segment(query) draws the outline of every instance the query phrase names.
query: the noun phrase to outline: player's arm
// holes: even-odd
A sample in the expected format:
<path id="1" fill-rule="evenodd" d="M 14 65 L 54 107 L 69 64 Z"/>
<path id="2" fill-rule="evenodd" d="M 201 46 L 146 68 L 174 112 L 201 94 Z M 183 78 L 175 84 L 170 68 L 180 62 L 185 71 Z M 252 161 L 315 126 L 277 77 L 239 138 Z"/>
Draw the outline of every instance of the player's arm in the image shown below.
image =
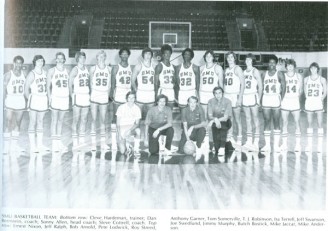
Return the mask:
<path id="1" fill-rule="evenodd" d="M 119 68 L 117 64 L 116 66 L 114 66 L 112 67 L 111 76 L 111 83 L 110 94 L 110 98 L 114 99 L 112 98 L 114 98 L 113 94 L 114 96 L 114 92 L 116 84 L 116 76 Z"/>
<path id="2" fill-rule="evenodd" d="M 132 90 L 137 91 L 137 77 L 140 72 L 142 67 L 141 63 L 138 63 L 134 68 L 132 74 L 132 80 L 131 84 Z"/>
<path id="3" fill-rule="evenodd" d="M 90 76 L 89 80 L 90 92 L 92 91 L 93 87 L 93 81 L 95 69 L 95 66 L 93 66 L 90 68 L 89 75 L 90 73 L 89 77 Z"/>
<path id="4" fill-rule="evenodd" d="M 223 68 L 218 64 L 216 64 L 214 69 L 216 74 L 217 74 L 218 78 L 218 86 L 222 87 L 221 88 L 225 87 L 223 85 Z"/>
<path id="5" fill-rule="evenodd" d="M 321 77 L 320 80 L 321 78 L 321 83 L 323 86 L 323 90 L 322 101 L 326 98 L 327 94 L 327 82 L 325 78 Z"/>
<path id="6" fill-rule="evenodd" d="M 110 66 L 106 66 L 106 68 L 107 68 L 109 72 L 109 76 L 108 81 L 109 81 L 108 86 L 108 97 L 110 95 L 111 87 L 111 70 Z"/>
<path id="7" fill-rule="evenodd" d="M 70 73 L 69 80 L 69 88 L 70 94 L 72 97 L 73 93 L 73 89 L 74 79 L 77 75 L 78 73 L 77 67 L 74 67 Z"/>
<path id="8" fill-rule="evenodd" d="M 300 98 L 303 93 L 303 78 L 300 74 L 299 77 L 299 96 Z"/>
<path id="9" fill-rule="evenodd" d="M 196 88 L 197 92 L 199 92 L 200 78 L 200 71 L 199 66 L 193 64 L 193 70 L 195 74 L 196 80 Z"/>
<path id="10" fill-rule="evenodd" d="M 263 87 L 261 75 L 258 69 L 254 68 L 253 73 L 253 75 L 257 81 L 258 85 L 257 83 L 258 89 L 258 94 L 260 100 L 262 97 L 263 91 Z"/>
<path id="11" fill-rule="evenodd" d="M 240 92 L 238 96 L 237 106 L 239 106 L 239 108 L 242 104 L 242 98 L 244 93 L 245 85 L 245 80 L 244 75 L 242 70 L 238 65 L 235 69 L 235 74 L 239 77 L 240 81 Z"/>
<path id="12" fill-rule="evenodd" d="M 11 72 L 7 72 L 4 76 L 4 80 L 3 91 L 3 98 L 4 100 L 7 93 L 6 88 L 7 90 L 7 86 L 9 82 L 11 75 L 10 77 L 11 73 L 10 75 Z"/>
<path id="13" fill-rule="evenodd" d="M 155 77 L 154 81 L 155 93 L 156 97 L 158 94 L 158 90 L 160 86 L 159 77 L 159 76 L 162 71 L 163 67 L 161 63 L 160 63 L 156 66 L 155 70 L 155 74 L 154 79 Z"/>
<path id="14" fill-rule="evenodd" d="M 175 72 L 175 82 L 174 87 L 175 95 L 175 99 L 179 100 L 178 99 L 179 91 L 180 81 L 179 72 L 181 68 L 181 64 L 177 66 L 176 65 Z"/>
<path id="15" fill-rule="evenodd" d="M 30 86 L 34 80 L 34 73 L 31 71 L 28 75 L 25 82 L 24 91 L 24 95 L 27 100 L 29 98 L 30 90 Z"/>
<path id="16" fill-rule="evenodd" d="M 150 108 L 150 110 L 148 110 L 145 121 L 145 134 L 144 132 L 145 136 L 144 144 L 147 148 L 149 144 L 148 143 L 149 138 L 148 135 L 149 126 L 151 122 L 152 118 L 152 113 L 153 109 L 152 111 L 153 108 Z"/>
<path id="17" fill-rule="evenodd" d="M 50 101 L 51 97 L 51 91 L 52 77 L 54 73 L 54 68 L 53 68 L 49 69 L 49 70 L 47 74 L 47 92 L 48 98 Z"/>
<path id="18" fill-rule="evenodd" d="M 286 86 L 285 76 L 282 72 L 278 71 L 277 76 L 278 74 L 278 78 L 281 86 L 281 100 L 283 99 L 285 94 Z"/>
<path id="19" fill-rule="evenodd" d="M 309 77 L 306 77 L 304 80 L 304 85 L 303 83 L 304 88 L 303 89 L 305 94 L 305 98 L 307 98 L 307 82 Z"/>

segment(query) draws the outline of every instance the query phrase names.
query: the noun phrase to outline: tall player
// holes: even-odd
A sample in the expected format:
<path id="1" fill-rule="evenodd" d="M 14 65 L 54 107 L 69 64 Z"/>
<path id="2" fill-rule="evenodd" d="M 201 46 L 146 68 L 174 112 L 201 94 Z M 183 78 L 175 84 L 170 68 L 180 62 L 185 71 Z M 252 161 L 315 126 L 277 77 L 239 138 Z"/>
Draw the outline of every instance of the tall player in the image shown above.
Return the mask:
<path id="1" fill-rule="evenodd" d="M 176 82 L 176 88 L 178 91 L 178 103 L 180 108 L 180 112 L 184 107 L 186 107 L 188 102 L 188 98 L 191 96 L 196 96 L 197 98 L 197 93 L 199 89 L 199 83 L 200 75 L 199 66 L 196 65 L 191 62 L 194 56 L 194 53 L 192 49 L 188 48 L 187 48 L 182 52 L 183 62 L 183 63 L 178 66 L 177 69 L 178 70 L 176 74 L 177 81 Z"/>
<path id="2" fill-rule="evenodd" d="M 322 152 L 323 137 L 324 133 L 323 126 L 323 102 L 327 95 L 327 83 L 326 79 L 319 75 L 320 68 L 318 63 L 314 62 L 309 66 L 310 72 L 310 76 L 306 77 L 304 81 L 304 91 L 306 99 L 305 102 L 305 110 L 307 114 L 307 118 L 309 127 L 307 129 L 307 144 L 306 151 L 311 153 L 312 149 L 313 123 L 313 118 L 315 113 L 317 115 L 318 127 L 318 144 L 317 151 Z"/>
<path id="3" fill-rule="evenodd" d="M 236 148 L 240 148 L 242 143 L 242 133 L 241 116 L 240 111 L 241 113 L 242 100 L 244 92 L 245 85 L 245 81 L 242 69 L 236 64 L 237 57 L 235 53 L 230 51 L 226 55 L 226 59 L 228 63 L 229 67 L 225 69 L 224 89 L 225 93 L 225 97 L 231 101 L 233 110 L 233 118 L 232 122 L 233 126 L 228 132 L 227 141 L 231 141 L 232 145 Z M 238 133 L 237 137 L 237 141 L 234 141 L 233 136 L 233 131 L 234 125 L 233 121 L 235 121 L 237 125 Z"/>
<path id="4" fill-rule="evenodd" d="M 99 109 L 99 118 L 100 134 L 100 138 L 101 150 L 105 152 L 109 149 L 106 142 L 106 127 L 105 123 L 107 108 L 109 102 L 110 84 L 111 71 L 109 67 L 105 63 L 107 55 L 104 50 L 99 51 L 96 56 L 97 61 L 97 65 L 90 67 L 90 78 L 91 96 L 90 100 L 91 104 L 91 113 L 93 121 L 91 125 L 91 150 L 96 152 L 96 132 L 98 111 Z"/>
<path id="5" fill-rule="evenodd" d="M 253 64 L 256 60 L 254 55 L 250 53 L 246 57 L 245 62 L 247 67 L 245 71 L 244 69 L 245 87 L 242 105 L 246 116 L 247 138 L 246 143 L 242 146 L 250 150 L 259 151 L 259 146 L 260 128 L 258 112 L 258 107 L 260 103 L 260 99 L 262 98 L 263 88 L 262 81 L 260 73 L 257 68 L 253 67 Z M 254 136 L 254 143 L 252 133 L 253 127 L 255 131 Z M 253 122 L 254 128 L 252 125 Z"/>
<path id="6" fill-rule="evenodd" d="M 209 51 L 206 51 L 203 57 L 205 62 L 205 65 L 201 66 L 200 69 L 200 84 L 199 91 L 200 103 L 203 109 L 205 115 L 207 115 L 207 108 L 208 102 L 212 97 L 213 99 L 213 89 L 218 86 L 223 87 L 223 71 L 222 67 L 218 64 L 214 63 L 214 52 L 211 50 L 207 50 Z M 209 140 L 210 145 L 209 143 L 210 150 L 212 149 L 211 144 L 213 144 L 212 130 L 208 128 Z"/>
<path id="7" fill-rule="evenodd" d="M 69 83 L 70 93 L 72 97 L 73 113 L 72 133 L 73 145 L 73 150 L 75 150 L 79 147 L 85 146 L 85 136 L 87 117 L 90 105 L 90 89 L 89 84 L 90 80 L 89 71 L 85 65 L 86 57 L 86 53 L 78 51 L 75 55 L 75 59 L 78 64 L 72 70 L 70 74 L 70 78 Z M 79 123 L 79 129 L 77 128 Z"/>
<path id="8" fill-rule="evenodd" d="M 29 114 L 29 124 L 28 131 L 30 143 L 30 153 L 41 152 L 48 151 L 49 149 L 43 145 L 43 120 L 44 116 L 47 111 L 49 106 L 49 102 L 47 94 L 47 79 L 45 70 L 42 69 L 45 63 L 43 56 L 39 55 L 35 55 L 33 59 L 33 63 L 34 69 L 30 71 L 26 79 L 25 84 L 25 96 L 28 100 Z"/>
<path id="9" fill-rule="evenodd" d="M 133 71 L 132 78 L 132 88 L 137 94 L 137 102 L 141 109 L 142 113 L 142 119 L 145 119 L 147 113 L 149 108 L 153 106 L 155 102 L 155 86 L 154 81 L 155 69 L 155 65 L 151 62 L 153 55 L 153 51 L 149 48 L 145 48 L 142 52 L 142 61 L 136 65 Z"/>
<path id="10" fill-rule="evenodd" d="M 26 108 L 26 102 L 24 96 L 25 75 L 22 70 L 24 60 L 22 56 L 15 56 L 13 60 L 13 69 L 4 75 L 4 82 L 5 116 L 6 114 L 4 129 L 4 144 L 3 153 L 9 153 L 9 147 L 11 151 L 15 150 L 20 151 L 18 147 L 18 140 L 23 113 Z"/>
<path id="11" fill-rule="evenodd" d="M 55 152 L 61 151 L 62 152 L 67 152 L 67 147 L 62 144 L 61 139 L 62 127 L 63 121 L 65 114 L 69 109 L 69 88 L 68 84 L 69 80 L 69 75 L 67 70 L 64 65 L 66 60 L 65 56 L 62 52 L 56 53 L 56 66 L 50 69 L 47 74 L 47 92 L 50 103 L 50 107 L 52 111 L 51 131 L 52 139 L 52 151 Z"/>
<path id="12" fill-rule="evenodd" d="M 264 73 L 263 82 L 263 89 L 262 106 L 264 118 L 264 131 L 265 143 L 266 143 L 264 147 L 262 147 L 261 151 L 270 153 L 271 151 L 270 141 L 271 131 L 271 117 L 273 118 L 274 134 L 274 149 L 277 153 L 281 150 L 279 149 L 280 127 L 280 110 L 281 100 L 285 92 L 285 78 L 281 72 L 277 71 L 276 67 L 277 63 L 277 57 L 274 56 L 269 59 L 268 70 Z"/>
<path id="13" fill-rule="evenodd" d="M 285 79 L 285 83 L 286 85 L 284 97 L 281 103 L 281 115 L 283 124 L 282 125 L 282 144 L 280 148 L 281 151 L 287 151 L 287 139 L 288 133 L 287 129 L 288 123 L 288 117 L 290 113 L 293 115 L 295 121 L 296 129 L 295 133 L 296 139 L 295 151 L 300 152 L 301 150 L 301 142 L 300 119 L 300 97 L 303 92 L 303 80 L 301 76 L 295 71 L 296 66 L 296 62 L 292 59 L 288 59 L 285 64 L 287 71 L 284 75 Z"/>
<path id="14" fill-rule="evenodd" d="M 131 53 L 129 49 L 127 48 L 121 48 L 119 52 L 120 59 L 121 59 L 120 63 L 116 66 L 113 66 L 111 73 L 111 88 L 110 95 L 112 99 L 113 97 L 115 107 L 114 111 L 116 111 L 119 105 L 120 105 L 126 102 L 126 95 L 131 89 L 132 73 L 132 69 L 129 63 L 128 62 L 129 57 Z"/>
<path id="15" fill-rule="evenodd" d="M 167 96 L 168 98 L 168 102 L 167 106 L 168 106 L 172 109 L 173 109 L 175 98 L 175 88 L 174 90 L 175 82 L 175 66 L 170 63 L 170 58 L 172 53 L 172 49 L 170 45 L 166 44 L 161 47 L 162 61 L 156 66 L 155 71 L 155 93 L 156 95 L 163 94 Z"/>

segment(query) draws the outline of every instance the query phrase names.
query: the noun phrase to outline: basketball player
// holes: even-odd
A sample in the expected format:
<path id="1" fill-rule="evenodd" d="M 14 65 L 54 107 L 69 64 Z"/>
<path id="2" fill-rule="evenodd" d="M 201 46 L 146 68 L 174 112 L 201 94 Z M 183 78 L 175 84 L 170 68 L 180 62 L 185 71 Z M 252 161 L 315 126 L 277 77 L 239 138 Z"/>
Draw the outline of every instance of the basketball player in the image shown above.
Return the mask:
<path id="1" fill-rule="evenodd" d="M 28 99 L 29 115 L 29 125 L 28 129 L 30 144 L 30 153 L 32 153 L 48 151 L 50 149 L 42 145 L 43 135 L 43 118 L 49 107 L 49 102 L 47 94 L 47 80 L 46 73 L 43 69 L 45 62 L 43 56 L 39 55 L 35 55 L 33 59 L 33 64 L 34 68 L 27 76 L 25 84 L 25 89 L 24 93 L 26 98 Z M 37 140 L 34 140 L 36 136 Z"/>
<path id="2" fill-rule="evenodd" d="M 301 149 L 301 142 L 300 119 L 300 97 L 303 92 L 303 80 L 301 76 L 295 71 L 296 66 L 296 62 L 292 59 L 288 59 L 285 64 L 287 71 L 284 75 L 285 81 L 285 92 L 284 97 L 281 103 L 281 115 L 283 124 L 282 125 L 282 144 L 280 148 L 281 151 L 287 151 L 287 139 L 288 133 L 287 129 L 288 123 L 288 117 L 290 112 L 294 118 L 296 127 L 295 135 L 296 139 L 295 151 L 300 153 Z"/>
<path id="3" fill-rule="evenodd" d="M 204 139 L 205 138 L 206 130 L 205 128 L 207 124 L 205 119 L 205 115 L 203 110 L 201 106 L 199 105 L 198 104 L 198 98 L 194 96 L 190 96 L 188 100 L 188 106 L 182 109 L 181 119 L 183 127 L 183 130 L 181 138 L 179 145 L 179 149 L 178 152 L 180 153 L 184 153 L 183 149 L 186 142 L 186 141 L 193 140 L 191 141 L 196 141 L 196 156 L 198 156 L 202 154 L 201 150 L 201 146 Z"/>
<path id="4" fill-rule="evenodd" d="M 90 79 L 89 72 L 85 65 L 86 57 L 86 53 L 78 51 L 75 55 L 75 59 L 78 64 L 72 70 L 70 74 L 69 86 L 72 99 L 73 111 L 72 136 L 73 142 L 73 151 L 85 145 L 85 136 L 87 117 L 90 105 L 90 97 L 89 92 L 90 94 L 89 81 Z M 79 129 L 77 128 L 79 123 Z"/>
<path id="5" fill-rule="evenodd" d="M 165 104 L 168 102 L 168 98 L 164 95 L 161 94 L 156 97 L 156 103 L 157 105 L 150 108 L 147 114 L 145 122 L 145 134 L 149 136 L 145 138 L 145 145 L 147 148 L 149 144 L 149 151 L 151 155 L 158 154 L 159 150 L 159 139 L 160 135 L 166 135 L 165 152 L 166 156 L 171 154 L 171 145 L 173 138 L 174 134 L 174 130 L 172 126 L 172 110 Z"/>
<path id="6" fill-rule="evenodd" d="M 241 116 L 240 111 L 241 113 L 242 100 L 244 92 L 245 85 L 245 81 L 242 69 L 236 64 L 237 57 L 235 53 L 230 51 L 226 55 L 226 59 L 228 63 L 229 67 L 225 69 L 224 89 L 225 93 L 225 97 L 230 100 L 233 108 L 232 127 L 229 131 L 227 136 L 227 140 L 230 141 L 234 148 L 241 148 L 242 140 L 242 133 Z M 233 138 L 234 122 L 235 121 L 237 125 L 238 133 L 236 142 Z"/>
<path id="7" fill-rule="evenodd" d="M 69 85 L 68 87 L 69 77 L 68 72 L 64 65 L 66 60 L 65 56 L 61 51 L 56 54 L 56 66 L 50 69 L 47 74 L 47 92 L 50 103 L 50 107 L 52 111 L 51 131 L 52 139 L 52 151 L 55 152 L 61 151 L 62 152 L 67 152 L 67 147 L 62 144 L 61 139 L 62 127 L 63 121 L 65 114 L 69 109 Z"/>
<path id="8" fill-rule="evenodd" d="M 161 47 L 162 61 L 156 66 L 155 71 L 155 93 L 156 95 L 163 94 L 167 96 L 168 98 L 168 106 L 172 109 L 173 109 L 175 98 L 175 88 L 174 90 L 175 82 L 175 66 L 170 63 L 170 58 L 172 53 L 172 49 L 170 45 L 165 44 Z"/>
<path id="9" fill-rule="evenodd" d="M 199 67 L 191 62 L 194 56 L 194 53 L 192 49 L 188 48 L 186 48 L 182 53 L 183 61 L 184 59 L 183 63 L 178 66 L 177 69 L 178 70 L 176 76 L 177 79 L 176 84 L 176 88 L 178 91 L 178 102 L 180 110 L 181 112 L 182 108 L 186 107 L 188 99 L 191 96 L 197 96 L 197 93 L 199 89 L 199 84 L 200 74 Z"/>
<path id="10" fill-rule="evenodd" d="M 19 152 L 24 150 L 18 147 L 18 140 L 20 129 L 20 127 L 24 111 L 26 108 L 26 102 L 24 96 L 25 76 L 22 69 L 24 62 L 23 56 L 15 56 L 13 60 L 13 69 L 4 75 L 4 86 L 5 112 L 4 137 L 4 146 L 3 153 L 9 153 L 9 150 Z"/>
<path id="11" fill-rule="evenodd" d="M 115 113 L 118 107 L 118 106 L 126 102 L 126 94 L 131 90 L 132 70 L 132 69 L 128 62 L 129 57 L 131 53 L 129 49 L 127 48 L 121 48 L 119 52 L 120 59 L 121 59 L 120 63 L 116 66 L 113 66 L 111 73 L 111 88 L 110 95 L 111 97 L 114 101 L 115 108 L 113 109 Z"/>
<path id="12" fill-rule="evenodd" d="M 285 79 L 282 73 L 276 70 L 277 61 L 277 57 L 274 56 L 269 59 L 268 70 L 263 75 L 263 89 L 262 106 L 264 118 L 264 128 L 265 146 L 261 150 L 262 152 L 266 152 L 270 153 L 271 151 L 270 141 L 271 131 L 271 117 L 273 117 L 274 135 L 274 148 L 275 152 L 280 152 L 279 144 L 280 132 L 280 108 L 281 100 L 285 91 Z"/>
<path id="13" fill-rule="evenodd" d="M 260 128 L 258 112 L 258 107 L 260 103 L 260 99 L 262 98 L 263 88 L 262 82 L 261 75 L 257 68 L 253 67 L 253 64 L 256 60 L 254 55 L 250 53 L 246 57 L 245 61 L 247 69 L 245 71 L 244 69 L 245 87 L 242 106 L 246 116 L 247 136 L 246 142 L 243 147 L 251 151 L 259 152 L 259 146 Z M 255 132 L 254 135 L 254 143 L 253 141 L 253 137 L 252 135 L 253 127 Z M 253 122 L 254 128 L 252 125 Z"/>
<path id="14" fill-rule="evenodd" d="M 200 69 L 200 86 L 199 91 L 200 103 L 204 111 L 205 115 L 207 115 L 207 108 L 208 102 L 212 97 L 213 99 L 213 89 L 218 86 L 223 87 L 223 70 L 221 66 L 215 63 L 214 62 L 214 52 L 211 50 L 207 50 L 209 51 L 206 51 L 203 57 L 205 62 L 205 65 L 201 66 Z M 209 144 L 210 150 L 212 150 L 213 144 L 212 130 L 210 129 L 208 130 L 209 138 Z"/>
<path id="15" fill-rule="evenodd" d="M 132 78 L 132 88 L 137 94 L 137 102 L 141 109 L 142 113 L 142 119 L 145 119 L 148 109 L 154 105 L 155 99 L 155 86 L 154 81 L 155 69 L 155 65 L 151 61 L 153 54 L 152 50 L 149 48 L 147 48 L 142 51 L 142 61 L 136 65 L 133 71 Z"/>
<path id="16" fill-rule="evenodd" d="M 310 76 L 306 77 L 304 81 L 304 91 L 306 99 L 305 102 L 305 110 L 307 114 L 308 125 L 307 132 L 307 142 L 306 151 L 311 153 L 312 149 L 313 125 L 313 117 L 315 113 L 317 115 L 318 127 L 318 142 L 317 151 L 322 153 L 323 137 L 324 133 L 323 126 L 323 102 L 327 95 L 327 83 L 326 79 L 319 75 L 320 67 L 315 61 L 309 66 L 310 72 Z"/>
<path id="17" fill-rule="evenodd" d="M 125 153 L 127 154 L 132 152 L 132 144 L 130 143 L 131 137 L 135 137 L 134 140 L 134 147 L 133 149 L 136 154 L 139 154 L 140 136 L 139 122 L 141 118 L 141 111 L 139 107 L 135 104 L 136 96 L 136 92 L 132 91 L 127 93 L 126 98 L 127 102 L 119 106 L 116 114 L 117 118 L 116 122 L 117 126 L 118 140 L 120 152 L 123 154 Z"/>
<path id="18" fill-rule="evenodd" d="M 97 61 L 96 65 L 91 67 L 90 70 L 91 95 L 90 99 L 91 105 L 91 114 L 93 120 L 91 126 L 91 150 L 96 152 L 96 133 L 97 121 L 98 109 L 99 111 L 99 118 L 100 134 L 100 138 L 101 150 L 105 152 L 109 150 L 109 148 L 106 143 L 106 127 L 105 123 L 107 108 L 108 102 L 109 104 L 110 83 L 111 70 L 105 63 L 107 55 L 104 50 L 99 51 L 96 56 Z"/>

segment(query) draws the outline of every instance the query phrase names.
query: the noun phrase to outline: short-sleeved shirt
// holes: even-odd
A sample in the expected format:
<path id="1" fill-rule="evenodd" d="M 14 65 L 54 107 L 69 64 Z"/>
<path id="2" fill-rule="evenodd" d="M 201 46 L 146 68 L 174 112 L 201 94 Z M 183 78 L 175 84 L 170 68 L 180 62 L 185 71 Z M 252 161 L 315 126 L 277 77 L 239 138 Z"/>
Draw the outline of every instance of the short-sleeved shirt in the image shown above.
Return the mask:
<path id="1" fill-rule="evenodd" d="M 145 124 L 154 129 L 158 129 L 158 128 L 163 126 L 168 123 L 172 123 L 172 112 L 170 108 L 171 107 L 166 106 L 160 111 L 158 107 L 159 106 L 155 106 L 150 109 L 149 110 L 146 117 Z"/>
<path id="2" fill-rule="evenodd" d="M 227 118 L 231 118 L 232 114 L 232 108 L 231 101 L 228 99 L 224 97 L 222 97 L 220 104 L 219 101 L 215 98 L 210 99 L 208 103 L 208 115 L 211 114 L 212 114 L 214 118 L 220 118 L 226 115 L 229 117 Z"/>
<path id="3" fill-rule="evenodd" d="M 192 111 L 189 106 L 185 108 L 182 110 L 181 121 L 183 122 L 187 122 L 187 126 L 188 128 L 195 125 L 199 124 L 205 121 L 205 115 L 203 109 L 198 104 L 195 109 Z"/>
<path id="4" fill-rule="evenodd" d="M 117 117 L 120 118 L 120 124 L 121 126 L 128 125 L 133 125 L 137 120 L 141 119 L 141 109 L 135 104 L 131 107 L 127 104 L 129 103 L 125 103 L 119 106 L 117 111 L 116 114 Z"/>

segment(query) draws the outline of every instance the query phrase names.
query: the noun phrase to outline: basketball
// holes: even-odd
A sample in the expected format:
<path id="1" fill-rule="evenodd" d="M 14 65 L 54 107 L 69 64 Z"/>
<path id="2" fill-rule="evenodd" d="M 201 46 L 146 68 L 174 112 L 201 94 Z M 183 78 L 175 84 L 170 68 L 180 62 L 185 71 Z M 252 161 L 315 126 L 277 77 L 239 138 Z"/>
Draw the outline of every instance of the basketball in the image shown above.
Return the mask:
<path id="1" fill-rule="evenodd" d="M 184 146 L 184 150 L 183 148 L 185 154 L 188 155 L 193 155 L 196 151 L 196 147 L 194 143 L 192 142 L 194 141 L 189 140 L 191 141 L 187 141 Z"/>

